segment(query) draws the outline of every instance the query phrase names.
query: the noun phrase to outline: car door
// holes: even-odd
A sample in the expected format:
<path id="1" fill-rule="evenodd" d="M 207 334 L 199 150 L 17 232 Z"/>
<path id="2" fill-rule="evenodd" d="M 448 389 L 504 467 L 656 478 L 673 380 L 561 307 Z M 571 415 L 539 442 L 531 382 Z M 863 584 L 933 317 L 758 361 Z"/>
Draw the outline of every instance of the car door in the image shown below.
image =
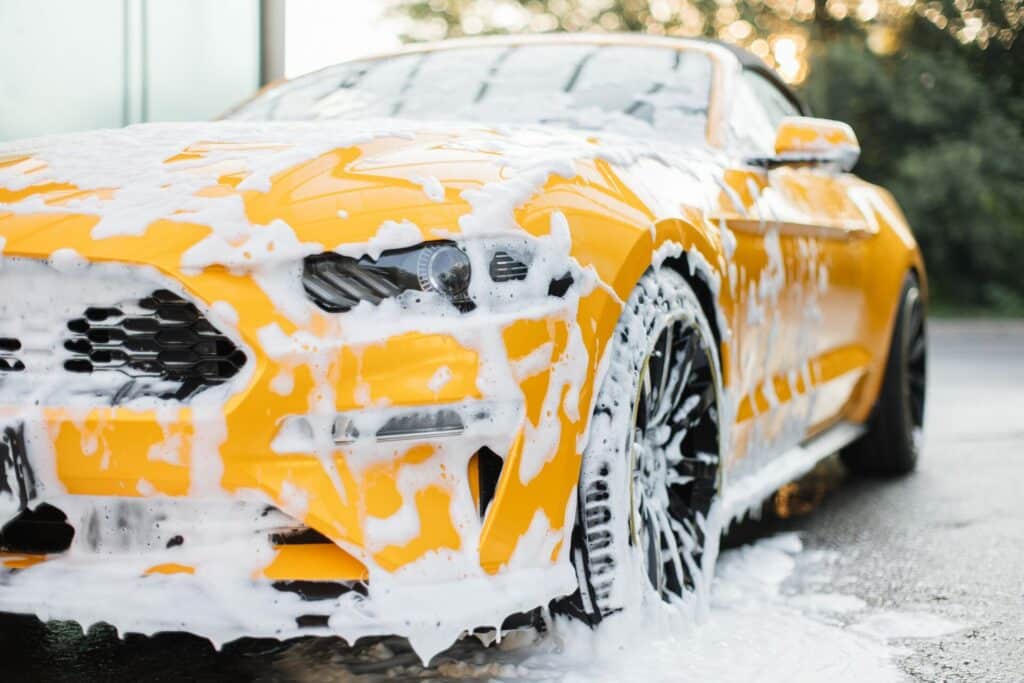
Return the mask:
<path id="1" fill-rule="evenodd" d="M 726 143 L 731 161 L 723 179 L 722 198 L 712 218 L 735 236 L 734 275 L 730 280 L 736 312 L 733 358 L 739 389 L 734 448 L 736 455 L 782 452 L 837 420 L 866 370 L 870 356 L 856 341 L 865 303 L 863 293 L 863 239 L 875 229 L 859 207 L 853 179 L 835 169 L 811 164 L 757 164 L 750 161 L 774 156 L 776 127 L 784 117 L 801 115 L 798 105 L 768 78 L 754 70 L 738 71 L 728 90 Z"/>

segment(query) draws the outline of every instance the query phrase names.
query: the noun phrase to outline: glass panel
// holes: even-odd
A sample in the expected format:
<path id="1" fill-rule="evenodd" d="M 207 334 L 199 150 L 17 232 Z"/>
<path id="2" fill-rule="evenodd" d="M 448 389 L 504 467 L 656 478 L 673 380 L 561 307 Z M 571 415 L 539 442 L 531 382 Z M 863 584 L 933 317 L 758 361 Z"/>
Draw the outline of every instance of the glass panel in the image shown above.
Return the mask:
<path id="1" fill-rule="evenodd" d="M 744 77 L 736 80 L 732 96 L 729 100 L 728 135 L 731 147 L 741 154 L 750 157 L 771 157 L 774 153 L 776 127 L 762 103 L 757 97 L 749 82 Z"/>
<path id="2" fill-rule="evenodd" d="M 50 0 L 46 2 L 0 2 L 0 74 L 0 139 L 10 139 L 52 133 L 121 125 L 124 105 L 123 95 L 124 75 L 123 52 L 124 20 L 122 0 Z"/>
<path id="3" fill-rule="evenodd" d="M 146 7 L 148 120 L 202 120 L 216 117 L 253 92 L 259 85 L 259 4 L 250 0 L 175 0 L 171 2 L 147 2 Z"/>
<path id="4" fill-rule="evenodd" d="M 409 81 L 404 96 L 424 109 L 435 112 L 456 112 L 473 106 L 477 99 L 486 94 L 486 83 L 489 76 L 509 51 L 505 46 L 474 50 L 472 59 L 467 59 L 467 55 L 461 50 L 442 51 L 430 55 L 428 59 L 424 59 L 414 78 Z M 408 114 L 407 108 L 404 104 L 395 108 L 393 115 Z M 458 78 L 449 78 L 450 73 L 459 73 Z"/>
<path id="5" fill-rule="evenodd" d="M 754 94 L 761 103 L 769 119 L 776 128 L 783 118 L 789 116 L 799 116 L 800 112 L 794 104 L 773 84 L 762 76 L 754 72 L 744 72 L 744 78 L 750 85 Z"/>
<path id="6" fill-rule="evenodd" d="M 482 121 L 496 121 L 514 123 L 553 123 L 566 120 L 571 114 L 572 99 L 567 90 L 584 60 L 596 49 L 592 46 L 580 45 L 567 46 L 539 45 L 505 48 L 495 60 L 495 51 L 489 50 L 488 55 L 492 68 L 474 79 L 460 79 L 452 86 L 474 95 L 472 104 L 455 109 L 441 105 L 431 115 L 435 118 L 463 118 Z M 466 54 L 461 63 L 467 64 L 478 57 L 475 49 L 473 54 Z M 440 51 L 432 57 L 442 57 Z"/>
<path id="7" fill-rule="evenodd" d="M 322 119 L 394 116 L 422 119 L 443 119 L 552 124 L 691 140 L 704 140 L 712 66 L 704 53 L 667 48 L 548 44 L 448 49 L 351 63 L 316 73 L 271 90 L 232 116 L 241 119 Z"/>
<path id="8" fill-rule="evenodd" d="M 329 119 L 362 117 L 375 118 L 390 116 L 403 101 L 402 93 L 415 78 L 423 60 L 423 55 L 413 54 L 390 60 L 381 60 L 361 63 L 358 68 L 348 70 L 346 77 L 335 81 L 329 95 L 312 106 L 312 118 Z M 276 113 L 280 116 L 284 112 L 280 110 Z"/>
<path id="9" fill-rule="evenodd" d="M 703 141 L 704 137 L 711 80 L 711 63 L 702 53 L 624 46 L 603 48 L 595 53 L 584 65 L 573 89 L 575 104 L 582 109 L 595 108 L 616 114 L 617 118 L 604 127 L 622 126 L 629 132 L 641 133 L 651 128 L 663 135 L 679 140 Z"/>

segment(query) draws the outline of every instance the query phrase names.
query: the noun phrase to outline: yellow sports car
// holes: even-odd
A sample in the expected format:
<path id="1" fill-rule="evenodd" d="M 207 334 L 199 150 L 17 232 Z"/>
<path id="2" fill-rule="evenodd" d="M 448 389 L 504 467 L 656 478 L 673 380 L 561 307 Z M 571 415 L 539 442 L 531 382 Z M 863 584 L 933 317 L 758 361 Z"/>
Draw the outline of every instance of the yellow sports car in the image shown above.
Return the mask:
<path id="1" fill-rule="evenodd" d="M 145 125 L 0 145 L 0 524 L 0 610 L 115 625 L 129 631 L 190 630 L 220 642 L 243 636 L 402 634 L 426 656 L 479 627 L 497 628 L 548 604 L 592 623 L 650 594 L 685 604 L 706 592 L 722 527 L 836 450 L 857 471 L 891 474 L 912 470 L 920 450 L 925 378 L 925 271 L 914 237 L 890 194 L 850 174 L 860 148 L 847 124 L 814 118 L 773 72 L 747 53 L 709 41 L 586 35 L 443 42 L 338 65 L 267 89 L 214 124 Z"/>

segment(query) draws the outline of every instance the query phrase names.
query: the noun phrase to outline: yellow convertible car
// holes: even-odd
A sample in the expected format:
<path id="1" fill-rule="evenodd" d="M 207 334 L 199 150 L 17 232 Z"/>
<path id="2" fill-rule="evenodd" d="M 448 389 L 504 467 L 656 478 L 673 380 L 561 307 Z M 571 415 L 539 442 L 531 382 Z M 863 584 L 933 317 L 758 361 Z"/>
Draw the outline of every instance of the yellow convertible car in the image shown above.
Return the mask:
<path id="1" fill-rule="evenodd" d="M 814 118 L 772 71 L 745 53 L 710 41 L 585 35 L 444 42 L 338 65 L 269 88 L 216 123 L 149 125 L 22 141 L 0 146 L 0 548 L 0 609 L 142 632 L 190 630 L 220 642 L 243 636 L 402 634 L 426 656 L 479 627 L 500 628 L 544 605 L 595 623 L 638 600 L 691 604 L 706 594 L 722 527 L 836 450 L 858 472 L 896 475 L 913 469 L 920 449 L 925 381 L 925 271 L 914 237 L 890 194 L 850 174 L 860 148 L 847 124 Z"/>

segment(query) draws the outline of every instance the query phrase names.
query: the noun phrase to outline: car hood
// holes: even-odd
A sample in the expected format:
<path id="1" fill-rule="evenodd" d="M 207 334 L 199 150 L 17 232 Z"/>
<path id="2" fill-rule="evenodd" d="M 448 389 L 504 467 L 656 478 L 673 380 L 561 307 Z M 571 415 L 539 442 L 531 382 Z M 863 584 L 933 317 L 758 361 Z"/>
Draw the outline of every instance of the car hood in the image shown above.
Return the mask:
<path id="1" fill-rule="evenodd" d="M 515 213 L 553 178 L 571 179 L 591 168 L 616 146 L 576 133 L 535 128 L 490 128 L 477 124 L 428 124 L 388 120 L 372 122 L 261 124 L 226 122 L 199 124 L 153 124 L 36 139 L 0 146 L 0 233 L 5 254 L 46 258 L 58 252 L 87 259 L 149 263 L 165 270 L 196 269 L 219 265 L 236 269 L 294 260 L 296 256 L 326 250 L 377 252 L 385 248 L 461 234 L 503 233 L 522 229 Z"/>

